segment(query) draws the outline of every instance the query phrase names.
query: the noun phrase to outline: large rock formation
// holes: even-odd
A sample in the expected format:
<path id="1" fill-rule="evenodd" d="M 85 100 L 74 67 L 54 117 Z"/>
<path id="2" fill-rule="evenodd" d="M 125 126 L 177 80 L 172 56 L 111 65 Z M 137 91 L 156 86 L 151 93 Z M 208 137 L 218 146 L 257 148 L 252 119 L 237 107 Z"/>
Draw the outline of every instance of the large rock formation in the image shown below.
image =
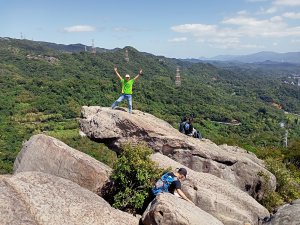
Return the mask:
<path id="1" fill-rule="evenodd" d="M 14 174 L 25 171 L 38 171 L 51 174 L 57 176 L 70 180 L 91 191 L 95 192 L 99 189 L 101 189 L 108 179 L 112 170 L 110 167 L 83 153 L 72 148 L 60 141 L 54 138 L 40 134 L 31 137 L 29 141 L 26 142 L 17 157 L 14 164 Z"/>
<path id="2" fill-rule="evenodd" d="M 62 178 L 39 172 L 23 172 L 9 178 L 0 175 L 0 220 L 1 225 L 57 225 L 59 224 L 70 225 L 138 225 L 140 220 L 131 215 L 113 208 L 100 197 L 93 193 L 68 180 Z"/>
<path id="3" fill-rule="evenodd" d="M 188 172 L 187 179 L 183 182 L 182 189 L 187 196 L 200 208 L 221 221 L 226 225 L 242 225 L 247 222 L 253 225 L 257 224 L 258 220 L 270 216 L 267 210 L 246 193 L 226 181 L 207 173 L 196 172 L 190 169 L 187 169 Z M 173 170 L 184 166 L 179 163 L 159 153 L 152 154 L 152 160 L 156 162 L 162 168 L 167 168 L 171 166 Z"/>
<path id="4" fill-rule="evenodd" d="M 196 171 L 209 173 L 228 181 L 243 190 L 247 192 L 256 199 L 261 199 L 266 188 L 274 190 L 276 183 L 275 177 L 265 169 L 263 163 L 252 154 L 226 146 L 218 146 L 208 140 L 199 140 L 182 134 L 166 122 L 155 117 L 153 115 L 134 110 L 134 114 L 130 114 L 121 110 L 113 110 L 103 107 L 86 107 L 85 105 L 82 109 L 82 118 L 80 122 L 80 127 L 83 132 L 92 139 L 107 143 L 112 147 L 118 148 L 123 143 L 129 141 L 134 143 L 143 142 L 147 143 L 149 147 L 175 160 Z M 260 176 L 262 173 L 270 178 L 265 180 L 264 176 Z"/>
<path id="5" fill-rule="evenodd" d="M 275 215 L 272 218 L 270 222 L 266 223 L 263 224 L 266 225 L 299 225 L 300 223 L 300 199 L 294 201 L 290 204 L 287 204 L 279 208 Z"/>
<path id="6" fill-rule="evenodd" d="M 143 214 L 142 221 L 144 225 L 200 225 L 198 224 L 205 225 L 223 225 L 223 223 L 209 214 L 192 204 L 186 201 L 171 194 L 165 193 L 161 194 L 154 199 Z"/>

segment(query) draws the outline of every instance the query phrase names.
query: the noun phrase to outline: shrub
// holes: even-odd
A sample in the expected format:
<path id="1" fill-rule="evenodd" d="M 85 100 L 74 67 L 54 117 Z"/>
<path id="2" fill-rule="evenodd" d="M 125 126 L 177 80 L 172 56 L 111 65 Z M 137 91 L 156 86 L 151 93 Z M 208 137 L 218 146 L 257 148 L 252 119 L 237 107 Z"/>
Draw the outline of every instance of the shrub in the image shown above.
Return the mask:
<path id="1" fill-rule="evenodd" d="M 276 160 L 272 158 L 268 158 L 265 160 L 268 170 L 275 175 L 277 181 L 276 188 L 276 192 L 270 190 L 266 192 L 263 199 L 261 203 L 270 211 L 275 211 L 281 205 L 292 201 L 296 199 L 300 198 L 300 185 L 299 181 L 293 172 L 287 169 L 286 165 L 279 160 Z"/>
<path id="2" fill-rule="evenodd" d="M 3 174 L 12 173 L 13 169 L 13 164 L 9 162 L 3 161 L 1 158 L 0 161 L 0 174 Z"/>
<path id="3" fill-rule="evenodd" d="M 300 139 L 298 140 L 293 141 L 285 152 L 285 159 L 286 159 L 292 163 L 300 169 Z"/>
<path id="4" fill-rule="evenodd" d="M 114 166 L 114 170 L 111 176 L 111 181 L 102 192 L 103 197 L 115 207 L 121 210 L 135 214 L 137 213 L 141 213 L 145 200 L 149 198 L 149 192 L 154 182 L 160 177 L 162 170 L 158 169 L 156 165 L 150 158 L 152 150 L 145 146 L 141 145 L 134 146 L 128 143 L 122 146 L 122 151 L 117 160 Z"/>
<path id="5" fill-rule="evenodd" d="M 266 161 L 267 166 L 270 172 L 274 174 L 276 176 L 277 182 L 277 187 L 276 185 L 277 190 L 283 198 L 285 202 L 290 202 L 296 199 L 300 198 L 300 185 L 295 178 L 290 170 L 287 169 L 284 163 L 276 161 L 276 160 L 269 158 Z"/>
<path id="6" fill-rule="evenodd" d="M 272 212 L 276 211 L 278 207 L 284 204 L 284 201 L 278 192 L 272 191 L 267 191 L 264 196 L 264 197 L 261 202 L 261 204 L 265 206 L 270 212 Z"/>

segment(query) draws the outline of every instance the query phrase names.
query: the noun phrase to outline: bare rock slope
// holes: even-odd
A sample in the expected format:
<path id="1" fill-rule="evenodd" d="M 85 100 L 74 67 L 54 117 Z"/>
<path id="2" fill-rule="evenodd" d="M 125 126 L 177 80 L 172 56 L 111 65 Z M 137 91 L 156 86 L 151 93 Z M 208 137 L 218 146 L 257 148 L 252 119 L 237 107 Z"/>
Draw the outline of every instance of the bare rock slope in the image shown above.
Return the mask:
<path id="1" fill-rule="evenodd" d="M 280 207 L 276 213 L 269 222 L 264 224 L 265 225 L 299 225 L 300 223 L 300 199 L 296 199 L 298 200 L 294 200 L 291 204 L 282 205 L 284 206 Z"/>
<path id="2" fill-rule="evenodd" d="M 142 219 L 143 225 L 191 225 L 223 225 L 223 223 L 211 215 L 192 204 L 169 193 L 164 193 L 156 197 L 148 207 L 144 213 Z"/>
<path id="3" fill-rule="evenodd" d="M 150 147 L 156 151 L 165 155 L 196 171 L 208 173 L 212 174 L 225 180 L 247 192 L 256 199 L 260 199 L 267 188 L 275 190 L 276 180 L 273 174 L 266 170 L 261 160 L 243 150 L 228 146 L 219 146 L 206 139 L 200 140 L 182 134 L 166 122 L 150 114 L 135 110 L 130 114 L 121 110 L 113 110 L 109 108 L 93 106 L 92 107 L 82 106 L 82 118 L 80 122 L 80 127 L 82 132 L 92 139 L 102 141 L 117 149 L 123 143 L 129 141 L 136 143 L 144 142 Z M 259 174 L 264 174 L 270 178 L 266 180 Z"/>
<path id="4" fill-rule="evenodd" d="M 198 207 L 210 214 L 226 225 L 244 225 L 244 223 L 249 223 L 253 225 L 257 224 L 259 220 L 269 216 L 268 210 L 261 205 L 254 199 L 246 193 L 242 191 L 228 182 L 210 174 L 197 172 L 187 168 L 188 174 L 187 179 L 183 181 L 182 190 Z M 162 168 L 166 168 L 170 167 L 174 170 L 177 168 L 183 167 L 183 165 L 159 153 L 154 153 L 151 158 Z"/>
<path id="5" fill-rule="evenodd" d="M 56 225 L 60 224 L 69 225 L 138 225 L 140 220 L 131 215 L 113 208 L 105 201 L 100 197 L 88 190 L 83 188 L 76 184 L 68 180 L 48 174 L 39 172 L 23 172 L 9 178 L 0 175 L 0 208 L 1 224 L 6 225 Z"/>
<path id="6" fill-rule="evenodd" d="M 52 137 L 41 134 L 33 136 L 24 144 L 15 161 L 14 166 L 14 174 L 26 171 L 37 171 L 46 173 L 61 177 L 70 180 L 91 191 L 95 192 L 103 186 L 110 176 L 112 169 L 106 165 L 83 153 L 70 147 L 64 143 Z"/>

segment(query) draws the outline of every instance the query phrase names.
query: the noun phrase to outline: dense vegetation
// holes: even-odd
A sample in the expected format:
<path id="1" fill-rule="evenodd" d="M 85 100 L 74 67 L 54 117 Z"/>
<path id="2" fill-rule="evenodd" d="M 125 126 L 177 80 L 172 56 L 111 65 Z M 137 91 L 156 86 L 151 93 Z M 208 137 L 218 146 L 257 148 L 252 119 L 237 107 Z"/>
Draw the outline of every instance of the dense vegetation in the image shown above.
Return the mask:
<path id="1" fill-rule="evenodd" d="M 261 66 L 257 67 L 245 66 L 217 66 L 207 63 L 192 63 L 139 52 L 131 47 L 127 47 L 130 59 L 129 63 L 124 60 L 125 49 L 103 50 L 95 54 L 87 52 L 75 52 L 71 53 L 58 51 L 59 46 L 40 43 L 26 40 L 5 39 L 0 38 L 0 172 L 1 173 L 11 173 L 14 160 L 24 141 L 34 134 L 42 132 L 60 139 L 71 146 L 87 153 L 100 160 L 112 165 L 116 159 L 116 155 L 108 151 L 104 144 L 95 143 L 86 138 L 79 137 L 78 122 L 81 106 L 90 105 L 110 106 L 120 93 L 120 85 L 117 78 L 113 72 L 113 67 L 117 67 L 122 76 L 126 73 L 135 75 L 141 67 L 145 73 L 135 85 L 133 101 L 134 108 L 151 113 L 158 117 L 167 121 L 177 128 L 181 117 L 185 115 L 196 114 L 194 124 L 204 137 L 210 139 L 218 144 L 225 143 L 232 145 L 238 145 L 259 154 L 279 152 L 274 158 L 284 166 L 288 164 L 299 168 L 300 162 L 300 123 L 299 119 L 300 109 L 300 88 L 283 82 L 283 78 L 288 76 L 291 71 L 279 66 L 270 68 Z M 181 87 L 175 87 L 175 75 L 177 65 L 181 71 L 182 83 Z M 286 128 L 288 132 L 288 148 L 282 148 Z M 226 125 L 221 122 L 230 123 L 234 121 L 240 122 L 240 125 Z M 285 129 L 278 126 L 281 122 L 285 123 Z M 292 176 L 297 179 L 297 172 L 297 168 Z M 291 166 L 286 169 L 292 171 Z M 126 106 L 125 102 L 121 105 Z"/>
<path id="2" fill-rule="evenodd" d="M 147 147 L 142 145 L 132 146 L 129 142 L 122 147 L 123 149 L 113 167 L 113 172 L 110 178 L 110 182 L 102 189 L 102 196 L 113 206 L 121 210 L 135 214 L 137 213 L 142 214 L 145 209 L 150 202 L 151 197 L 149 196 L 151 188 L 163 171 L 157 167 L 155 163 L 149 158 L 153 151 Z"/>

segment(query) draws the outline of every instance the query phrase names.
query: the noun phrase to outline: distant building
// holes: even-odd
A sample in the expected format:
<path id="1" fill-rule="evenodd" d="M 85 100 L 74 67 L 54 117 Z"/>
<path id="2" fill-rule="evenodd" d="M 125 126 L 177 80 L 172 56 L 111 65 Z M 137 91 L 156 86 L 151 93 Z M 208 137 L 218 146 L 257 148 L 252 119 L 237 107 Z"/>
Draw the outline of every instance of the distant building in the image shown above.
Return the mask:
<path id="1" fill-rule="evenodd" d="M 181 86 L 181 82 L 180 71 L 179 67 L 177 65 L 176 71 L 175 84 L 177 87 Z"/>
<path id="2" fill-rule="evenodd" d="M 296 86 L 300 87 L 300 75 L 295 73 L 290 76 L 288 76 L 288 79 L 291 79 L 288 81 L 284 81 L 284 83 L 288 83 L 292 85 L 296 85 Z"/>
<path id="3" fill-rule="evenodd" d="M 161 64 L 165 64 L 165 60 L 161 58 L 160 57 L 159 61 Z"/>
<path id="4" fill-rule="evenodd" d="M 128 64 L 129 61 L 129 58 L 128 51 L 126 48 L 125 53 L 125 60 Z"/>
<path id="5" fill-rule="evenodd" d="M 92 39 L 92 53 L 95 54 L 96 54 L 96 49 L 94 45 L 94 39 Z"/>
<path id="6" fill-rule="evenodd" d="M 296 76 L 293 78 L 297 81 L 295 82 L 297 86 L 300 86 L 300 76 Z"/>

